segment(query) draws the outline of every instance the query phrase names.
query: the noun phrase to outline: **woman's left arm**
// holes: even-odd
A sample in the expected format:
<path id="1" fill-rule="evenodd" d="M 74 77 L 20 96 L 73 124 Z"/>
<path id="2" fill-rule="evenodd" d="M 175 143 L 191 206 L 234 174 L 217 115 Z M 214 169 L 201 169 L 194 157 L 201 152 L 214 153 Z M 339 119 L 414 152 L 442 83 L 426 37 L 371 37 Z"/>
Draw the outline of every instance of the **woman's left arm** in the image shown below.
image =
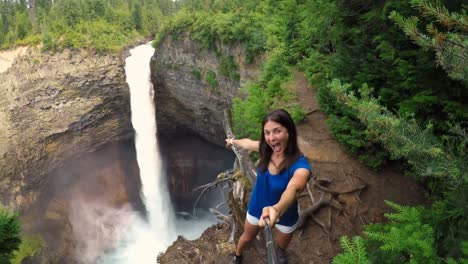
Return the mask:
<path id="1" fill-rule="evenodd" d="M 303 191 L 306 186 L 309 179 L 311 173 L 310 170 L 304 168 L 300 168 L 295 171 L 293 176 L 289 182 L 286 189 L 283 193 L 278 203 L 274 205 L 263 208 L 262 215 L 259 222 L 259 227 L 264 227 L 265 225 L 263 218 L 269 217 L 272 226 L 278 221 L 281 216 L 296 200 L 298 195 Z"/>

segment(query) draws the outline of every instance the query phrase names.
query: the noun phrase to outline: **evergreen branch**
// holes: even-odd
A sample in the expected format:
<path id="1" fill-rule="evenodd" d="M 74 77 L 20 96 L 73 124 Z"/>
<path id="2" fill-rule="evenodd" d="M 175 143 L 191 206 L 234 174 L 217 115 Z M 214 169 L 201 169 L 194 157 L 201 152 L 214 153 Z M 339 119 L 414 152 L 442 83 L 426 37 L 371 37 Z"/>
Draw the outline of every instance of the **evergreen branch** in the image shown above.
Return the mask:
<path id="1" fill-rule="evenodd" d="M 383 107 L 379 105 L 376 99 L 359 99 L 349 90 L 350 86 L 347 84 L 342 85 L 339 80 L 333 80 L 330 86 L 330 90 L 336 97 L 341 102 L 345 104 L 357 113 L 357 117 L 361 122 L 367 126 L 368 133 L 375 136 L 375 140 L 382 144 L 390 153 L 394 159 L 405 158 L 412 167 L 417 177 L 443 177 L 447 179 L 452 188 L 457 183 L 461 177 L 462 169 L 458 167 L 457 163 L 449 159 L 450 155 L 443 149 L 442 144 L 428 129 L 421 129 L 415 122 L 396 117 Z"/>
<path id="2" fill-rule="evenodd" d="M 449 29 L 453 29 L 457 27 L 463 31 L 468 32 L 468 21 L 465 14 L 460 15 L 455 13 L 456 14 L 451 14 L 446 7 L 442 5 L 442 3 L 438 0 L 434 0 L 430 1 L 426 0 L 412 0 L 411 2 L 412 6 L 421 11 L 422 14 L 426 16 L 436 18 L 439 23 L 445 26 Z"/>

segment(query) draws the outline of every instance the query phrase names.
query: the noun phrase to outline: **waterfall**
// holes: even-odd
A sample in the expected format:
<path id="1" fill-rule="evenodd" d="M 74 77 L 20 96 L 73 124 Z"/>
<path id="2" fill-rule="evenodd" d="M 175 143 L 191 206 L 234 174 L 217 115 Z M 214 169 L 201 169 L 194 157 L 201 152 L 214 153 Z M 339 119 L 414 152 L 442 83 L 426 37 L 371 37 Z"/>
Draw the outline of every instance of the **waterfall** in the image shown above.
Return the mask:
<path id="1" fill-rule="evenodd" d="M 132 124 L 135 130 L 135 142 L 137 160 L 140 171 L 140 176 L 142 183 L 142 199 L 146 206 L 148 218 L 149 231 L 153 235 L 158 237 L 158 245 L 165 246 L 154 250 L 162 251 L 172 242 L 175 235 L 174 215 L 171 204 L 167 187 L 162 172 L 162 165 L 156 134 L 157 133 L 156 126 L 155 109 L 153 101 L 153 88 L 150 79 L 150 60 L 155 51 L 150 44 L 147 44 L 136 47 L 130 51 L 131 55 L 126 60 L 125 70 L 130 91 L 131 100 Z"/>
<path id="2" fill-rule="evenodd" d="M 145 205 L 147 213 L 146 219 L 142 219 L 140 215 L 135 215 L 134 223 L 132 224 L 120 245 L 110 254 L 104 256 L 100 264 L 115 263 L 123 264 L 132 263 L 155 263 L 158 253 L 163 252 L 177 237 L 175 229 L 175 217 L 162 170 L 162 164 L 157 141 L 155 111 L 153 100 L 153 88 L 150 79 L 150 59 L 155 51 L 149 43 L 130 50 L 131 56 L 127 57 L 125 65 L 126 78 L 130 89 L 131 105 L 131 118 L 135 133 L 135 141 L 136 153 L 142 186 L 141 198 Z"/>
<path id="3" fill-rule="evenodd" d="M 147 219 L 142 219 L 138 213 L 134 215 L 134 223 L 127 229 L 124 237 L 117 247 L 103 256 L 98 263 L 105 264 L 155 263 L 158 253 L 165 251 L 176 239 L 179 234 L 188 239 L 197 239 L 204 230 L 217 221 L 211 214 L 203 213 L 198 216 L 194 216 L 189 219 L 177 218 L 173 210 L 163 172 L 157 139 L 155 111 L 153 100 L 153 88 L 150 79 L 150 60 L 155 51 L 150 44 L 144 44 L 136 47 L 130 51 L 131 55 L 126 60 L 125 69 L 127 82 L 130 89 L 132 120 L 132 124 L 135 130 L 135 143 L 137 160 L 140 171 L 142 186 L 141 198 L 145 205 L 147 212 Z"/>

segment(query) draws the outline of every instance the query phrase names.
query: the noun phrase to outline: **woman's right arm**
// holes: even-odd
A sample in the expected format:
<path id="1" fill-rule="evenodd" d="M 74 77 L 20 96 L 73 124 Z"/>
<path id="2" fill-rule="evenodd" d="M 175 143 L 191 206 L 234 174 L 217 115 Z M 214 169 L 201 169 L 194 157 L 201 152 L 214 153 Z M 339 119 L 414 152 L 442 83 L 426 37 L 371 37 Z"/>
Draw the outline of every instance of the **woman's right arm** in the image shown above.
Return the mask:
<path id="1" fill-rule="evenodd" d="M 242 139 L 225 139 L 226 143 L 226 147 L 230 147 L 233 143 L 236 146 L 249 151 L 254 151 L 258 152 L 259 150 L 260 142 L 258 141 L 256 141 L 246 138 Z"/>

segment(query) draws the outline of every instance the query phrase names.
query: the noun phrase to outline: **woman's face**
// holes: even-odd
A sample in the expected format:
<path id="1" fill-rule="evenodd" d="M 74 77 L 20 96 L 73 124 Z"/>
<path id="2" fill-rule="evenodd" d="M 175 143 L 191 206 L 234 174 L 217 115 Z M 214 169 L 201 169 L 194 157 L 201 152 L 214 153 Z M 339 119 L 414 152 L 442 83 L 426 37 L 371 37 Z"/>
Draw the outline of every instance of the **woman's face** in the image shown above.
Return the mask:
<path id="1" fill-rule="evenodd" d="M 278 123 L 273 121 L 267 121 L 264 126 L 263 131 L 266 143 L 270 146 L 274 153 L 279 154 L 283 153 L 286 149 L 288 143 L 289 135 L 287 130 L 285 127 Z"/>

